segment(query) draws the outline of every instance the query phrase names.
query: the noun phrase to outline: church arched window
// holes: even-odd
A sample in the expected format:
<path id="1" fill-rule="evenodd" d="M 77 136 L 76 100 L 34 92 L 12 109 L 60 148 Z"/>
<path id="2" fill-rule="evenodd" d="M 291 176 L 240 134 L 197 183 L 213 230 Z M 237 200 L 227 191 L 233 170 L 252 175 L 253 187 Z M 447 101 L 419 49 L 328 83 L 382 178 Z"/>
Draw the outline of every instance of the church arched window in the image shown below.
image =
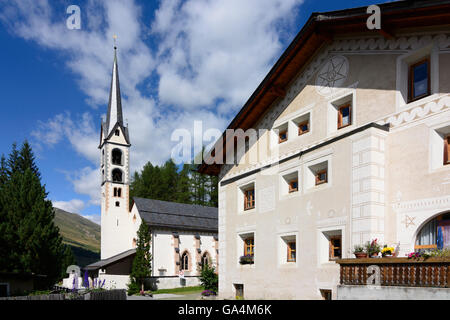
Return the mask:
<path id="1" fill-rule="evenodd" d="M 123 189 L 119 188 L 114 188 L 114 197 L 121 197 L 121 190 Z"/>
<path id="2" fill-rule="evenodd" d="M 189 255 L 187 251 L 186 251 L 182 254 L 181 259 L 181 270 L 189 270 Z"/>
<path id="3" fill-rule="evenodd" d="M 112 164 L 117 165 L 122 165 L 122 151 L 119 149 L 113 149 L 112 152 Z"/>
<path id="4" fill-rule="evenodd" d="M 208 252 L 206 252 L 202 255 L 201 260 L 201 262 L 202 268 L 206 266 L 209 266 L 210 264 L 210 256 Z"/>
<path id="5" fill-rule="evenodd" d="M 113 183 L 114 182 L 123 182 L 123 175 L 121 170 L 119 169 L 114 169 L 112 172 Z"/>
<path id="6" fill-rule="evenodd" d="M 120 136 L 120 131 L 121 130 L 117 129 L 116 128 L 115 133 L 116 136 Z"/>

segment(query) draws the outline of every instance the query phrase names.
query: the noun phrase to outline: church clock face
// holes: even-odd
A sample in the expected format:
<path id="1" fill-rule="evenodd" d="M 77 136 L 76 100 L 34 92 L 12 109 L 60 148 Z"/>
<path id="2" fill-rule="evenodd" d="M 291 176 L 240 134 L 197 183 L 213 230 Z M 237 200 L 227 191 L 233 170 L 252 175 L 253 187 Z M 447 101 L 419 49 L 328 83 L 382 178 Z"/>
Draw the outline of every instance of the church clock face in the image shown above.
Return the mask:
<path id="1" fill-rule="evenodd" d="M 347 59 L 343 56 L 332 56 L 329 60 L 322 68 L 318 73 L 316 80 L 316 88 L 318 92 L 322 95 L 328 95 L 333 93 L 337 89 L 342 86 L 346 79 L 348 74 L 349 68 L 349 64 Z"/>

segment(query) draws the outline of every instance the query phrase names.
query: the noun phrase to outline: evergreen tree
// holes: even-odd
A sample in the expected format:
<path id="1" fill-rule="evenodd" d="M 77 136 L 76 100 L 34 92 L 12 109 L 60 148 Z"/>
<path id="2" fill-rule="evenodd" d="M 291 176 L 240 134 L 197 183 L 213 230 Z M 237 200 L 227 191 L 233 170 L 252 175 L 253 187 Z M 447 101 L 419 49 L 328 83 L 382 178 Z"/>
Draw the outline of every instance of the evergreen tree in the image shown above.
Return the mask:
<path id="1" fill-rule="evenodd" d="M 182 170 L 179 172 L 178 177 L 176 189 L 176 197 L 175 201 L 181 203 L 185 203 L 189 204 L 192 203 L 191 184 L 190 170 L 191 166 L 188 164 L 184 164 Z"/>
<path id="2" fill-rule="evenodd" d="M 218 207 L 218 181 L 217 177 L 211 177 L 197 172 L 197 167 L 194 163 L 186 164 L 179 170 L 172 160 L 168 160 L 163 166 L 153 166 L 150 161 L 144 166 L 141 172 L 135 172 L 130 187 L 130 205 L 133 197 L 147 198 L 152 199 L 191 204 L 195 204 Z"/>
<path id="3" fill-rule="evenodd" d="M 2 239 L 2 247 L 0 259 L 0 270 L 10 272 L 31 273 L 47 275 L 47 284 L 52 285 L 60 278 L 62 271 L 67 266 L 63 266 L 63 261 L 68 253 L 63 245 L 59 230 L 54 224 L 54 212 L 51 201 L 47 200 L 47 195 L 45 187 L 41 185 L 40 174 L 34 162 L 34 156 L 29 145 L 25 143 L 19 152 L 14 144 L 7 163 L 8 178 L 1 187 L 0 200 L 0 231 Z"/>
<path id="4" fill-rule="evenodd" d="M 8 176 L 10 176 L 14 173 L 18 171 L 19 171 L 19 152 L 17 149 L 17 144 L 14 142 L 12 146 L 12 150 L 7 161 L 7 170 Z"/>
<path id="5" fill-rule="evenodd" d="M 135 283 L 139 285 L 142 291 L 144 290 L 144 280 L 151 276 L 151 262 L 152 258 L 150 252 L 150 245 L 151 237 L 149 229 L 146 223 L 142 222 L 137 233 L 137 241 L 136 254 L 132 266 L 132 270 L 130 275 L 131 283 L 131 287 L 135 286 Z"/>
<path id="6" fill-rule="evenodd" d="M 171 159 L 166 162 L 162 168 L 161 173 L 161 177 L 162 183 L 160 187 L 161 196 L 160 199 L 167 201 L 176 201 L 177 196 L 176 195 L 176 191 L 178 176 L 177 168 L 174 162 Z"/>

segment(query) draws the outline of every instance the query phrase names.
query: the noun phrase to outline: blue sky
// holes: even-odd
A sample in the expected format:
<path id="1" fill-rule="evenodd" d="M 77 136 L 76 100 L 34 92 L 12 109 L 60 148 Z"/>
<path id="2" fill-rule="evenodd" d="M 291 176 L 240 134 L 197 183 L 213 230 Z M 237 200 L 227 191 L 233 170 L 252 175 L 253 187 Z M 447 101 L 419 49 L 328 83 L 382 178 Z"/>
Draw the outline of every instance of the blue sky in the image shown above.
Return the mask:
<path id="1" fill-rule="evenodd" d="M 132 172 L 139 169 L 148 161 L 159 164 L 170 158 L 172 148 L 177 144 L 169 139 L 176 128 L 184 128 L 192 132 L 194 120 L 202 120 L 204 129 L 215 128 L 222 130 L 239 110 L 312 13 L 372 5 L 374 1 L 286 0 L 188 0 L 138 1 L 102 0 L 90 1 L 0 0 L 0 81 L 2 129 L 0 152 L 9 154 L 13 142 L 22 143 L 26 138 L 31 142 L 50 198 L 56 206 L 85 216 L 99 223 L 99 190 L 98 148 L 100 119 L 106 113 L 113 55 L 113 35 L 118 34 L 118 52 L 120 79 L 123 98 L 124 117 L 128 120 L 132 145 L 131 154 Z M 66 7 L 77 4 L 81 10 L 81 30 L 67 30 L 66 25 Z"/>

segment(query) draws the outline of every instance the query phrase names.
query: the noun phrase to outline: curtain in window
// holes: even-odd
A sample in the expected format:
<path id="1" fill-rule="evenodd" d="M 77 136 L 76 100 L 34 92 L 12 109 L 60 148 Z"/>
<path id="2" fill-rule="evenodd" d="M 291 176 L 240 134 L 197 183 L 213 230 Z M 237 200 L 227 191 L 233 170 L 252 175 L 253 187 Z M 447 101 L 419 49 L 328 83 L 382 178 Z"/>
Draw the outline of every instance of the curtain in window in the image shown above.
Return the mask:
<path id="1" fill-rule="evenodd" d="M 442 247 L 445 248 L 450 248 L 450 225 L 445 225 L 440 228 L 441 229 L 442 237 Z"/>
<path id="2" fill-rule="evenodd" d="M 434 219 L 428 223 L 423 227 L 418 236 L 416 245 L 431 245 L 436 244 L 437 238 L 437 227 L 436 220 Z"/>

